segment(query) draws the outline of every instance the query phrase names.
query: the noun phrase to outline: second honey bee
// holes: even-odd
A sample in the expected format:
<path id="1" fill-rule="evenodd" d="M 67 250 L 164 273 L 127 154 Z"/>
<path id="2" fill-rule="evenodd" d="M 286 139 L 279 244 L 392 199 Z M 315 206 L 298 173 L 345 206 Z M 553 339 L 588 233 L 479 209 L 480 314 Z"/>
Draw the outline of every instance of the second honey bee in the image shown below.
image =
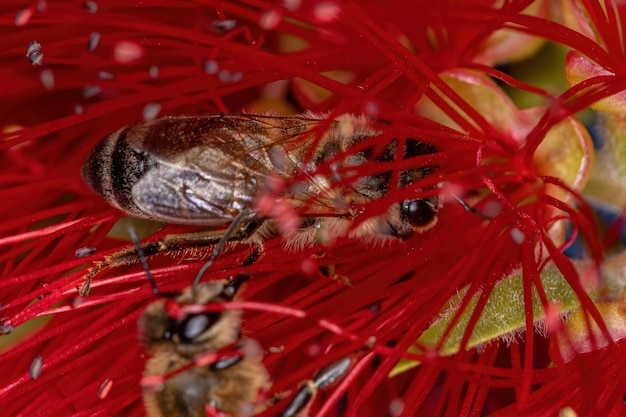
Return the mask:
<path id="1" fill-rule="evenodd" d="M 143 398 L 146 414 L 150 417 L 251 417 L 271 406 L 283 396 L 279 393 L 272 398 L 265 398 L 272 383 L 262 361 L 262 352 L 252 339 L 241 338 L 241 310 L 211 308 L 239 298 L 242 285 L 248 277 L 243 274 L 229 280 L 217 280 L 190 286 L 178 293 L 166 295 L 148 306 L 139 320 L 139 328 L 142 339 L 152 357 L 147 362 L 142 380 Z M 318 390 L 324 390 L 344 377 L 352 365 L 352 358 L 346 357 L 324 368 L 313 379 L 304 382 L 284 411 L 282 417 L 304 417 Z M 149 269 L 146 269 L 153 284 Z"/>
<path id="2" fill-rule="evenodd" d="M 186 288 L 174 298 L 161 299 L 148 306 L 138 323 L 142 337 L 151 354 L 151 358 L 147 361 L 144 376 L 142 380 L 144 406 L 149 417 L 203 417 L 207 415 L 225 415 L 237 417 L 254 415 L 266 407 L 262 394 L 270 387 L 269 376 L 262 362 L 262 354 L 253 355 L 246 351 L 245 343 L 253 343 L 250 339 L 240 339 L 241 311 L 230 309 L 179 314 L 187 307 L 202 307 L 212 304 L 220 304 L 232 300 L 238 293 L 242 278 L 229 282 L 225 280 L 213 281 Z"/>
<path id="3" fill-rule="evenodd" d="M 386 163 L 437 153 L 432 145 L 414 138 L 395 138 L 379 149 L 367 140 L 381 135 L 368 117 L 345 114 L 331 120 L 312 114 L 285 117 L 247 114 L 210 114 L 167 117 L 128 126 L 110 135 L 97 144 L 83 167 L 82 174 L 86 183 L 112 205 L 133 216 L 171 223 L 206 226 L 223 230 L 172 236 L 144 247 L 146 255 L 191 246 L 214 244 L 225 238 L 224 226 L 230 225 L 226 239 L 250 242 L 260 248 L 264 241 L 280 233 L 281 225 L 274 214 L 261 212 L 258 197 L 270 190 L 276 198 L 300 215 L 301 224 L 285 236 L 285 247 L 293 250 L 329 243 L 335 238 L 345 236 L 371 243 L 378 243 L 393 239 L 405 239 L 415 233 L 427 230 L 436 223 L 439 204 L 437 196 L 393 202 L 385 212 L 356 224 L 355 207 L 387 196 L 391 190 L 404 188 L 433 172 L 437 168 L 421 159 L 414 167 L 401 169 L 396 177 L 390 167 L 371 174 L 349 177 L 349 171 L 370 161 Z M 81 292 L 89 293 L 89 280 L 101 268 L 135 262 L 133 247 L 112 256 L 102 265 L 92 271 Z M 315 170 L 324 164 L 332 167 L 330 175 L 321 176 Z M 283 179 L 287 186 L 273 190 L 271 184 Z"/>

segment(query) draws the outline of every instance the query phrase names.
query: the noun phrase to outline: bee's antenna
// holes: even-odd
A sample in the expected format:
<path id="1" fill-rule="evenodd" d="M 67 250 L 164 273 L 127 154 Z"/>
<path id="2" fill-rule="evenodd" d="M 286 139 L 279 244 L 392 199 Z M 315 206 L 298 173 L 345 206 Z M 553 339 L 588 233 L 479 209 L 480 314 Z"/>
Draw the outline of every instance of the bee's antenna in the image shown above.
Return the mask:
<path id="1" fill-rule="evenodd" d="M 146 273 L 148 279 L 151 285 L 153 293 L 158 296 L 164 296 L 164 294 L 159 291 L 157 287 L 156 282 L 149 268 L 143 249 L 136 233 L 133 227 L 129 225 L 128 230 L 129 234 L 136 248 L 137 253 L 139 258 Z"/>
<path id="2" fill-rule="evenodd" d="M 232 237 L 241 224 L 244 218 L 250 214 L 250 210 L 244 209 L 235 217 L 230 225 L 222 237 L 221 237 L 213 251 L 208 261 L 202 266 L 194 280 L 192 286 L 193 291 L 195 292 L 201 279 L 204 274 L 210 267 L 221 251 L 226 244 Z"/>
<path id="3" fill-rule="evenodd" d="M 486 220 L 492 220 L 493 218 L 494 217 L 483 213 L 475 208 L 470 206 L 461 198 L 456 195 L 453 195 L 455 199 L 459 202 L 464 209 L 465 211 L 470 212 Z"/>

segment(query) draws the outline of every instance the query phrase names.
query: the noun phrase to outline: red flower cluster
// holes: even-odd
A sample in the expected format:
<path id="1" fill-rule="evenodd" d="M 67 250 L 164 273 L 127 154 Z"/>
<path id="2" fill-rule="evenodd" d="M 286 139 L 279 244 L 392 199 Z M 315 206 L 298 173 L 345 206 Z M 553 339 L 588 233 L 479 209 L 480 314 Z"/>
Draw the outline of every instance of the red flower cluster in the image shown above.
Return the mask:
<path id="1" fill-rule="evenodd" d="M 324 367 L 346 356 L 354 365 L 334 386 L 320 391 L 309 407 L 311 415 L 381 416 L 448 415 L 623 415 L 626 380 L 623 362 L 623 263 L 613 241 L 602 241 L 587 198 L 603 199 L 618 207 L 624 180 L 620 145 L 625 86 L 623 25 L 626 9 L 620 2 L 511 0 L 506 2 L 465 0 L 450 2 L 367 0 L 197 1 L 10 1 L 0 5 L 0 89 L 3 100 L 0 109 L 0 214 L 0 400 L 5 415 L 144 415 L 140 380 L 149 354 L 140 343 L 136 321 L 156 298 L 140 264 L 105 269 L 94 278 L 91 296 L 78 296 L 88 268 L 130 244 L 126 227 L 131 224 L 148 242 L 198 229 L 126 218 L 85 187 L 79 170 L 98 140 L 128 124 L 168 115 L 215 113 L 321 114 L 328 123 L 318 123 L 312 133 L 319 140 L 335 118 L 345 114 L 366 117 L 377 132 L 325 161 L 314 161 L 315 142 L 298 163 L 304 168 L 291 178 L 270 178 L 258 209 L 278 223 L 282 234 L 268 239 L 258 260 L 243 266 L 253 248 L 245 244 L 227 245 L 203 279 L 220 280 L 245 272 L 252 277 L 242 295 L 243 333 L 259 342 L 272 383 L 268 393 L 286 396 Z M 290 202 L 283 194 L 314 178 L 339 196 L 325 214 L 340 212 L 355 231 L 399 202 L 430 198 L 438 203 L 437 223 L 404 239 L 353 239 L 350 232 L 331 234 L 313 247 L 286 249 L 282 243 L 315 204 L 311 201 Z M 147 259 L 161 292 L 188 288 L 211 249 L 187 248 Z M 612 174 L 594 176 L 594 147 L 579 112 L 592 108 L 608 150 L 599 165 L 610 166 Z M 344 197 L 370 177 L 380 178 L 386 189 L 351 201 Z M 584 241 L 585 259 L 574 260 L 564 254 L 576 238 Z M 402 151 L 416 141 L 431 147 L 413 158 L 402 158 Z M 286 397 L 259 414 L 279 415 L 291 400 Z M 406 181 L 407 172 L 426 169 L 428 173 Z M 615 189 L 609 198 L 600 191 L 609 183 Z M 358 156 L 366 155 L 366 163 L 344 163 Z M 565 60 L 554 53 L 571 50 Z M 556 67 L 564 76 L 549 76 Z"/>

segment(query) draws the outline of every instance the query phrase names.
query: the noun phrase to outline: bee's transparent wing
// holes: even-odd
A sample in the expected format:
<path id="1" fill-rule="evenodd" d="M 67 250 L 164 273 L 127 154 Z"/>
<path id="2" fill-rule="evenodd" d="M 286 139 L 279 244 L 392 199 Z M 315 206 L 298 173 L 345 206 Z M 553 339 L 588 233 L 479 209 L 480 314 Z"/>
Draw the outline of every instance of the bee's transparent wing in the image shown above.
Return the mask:
<path id="1" fill-rule="evenodd" d="M 132 188 L 132 199 L 138 207 L 153 218 L 165 222 L 211 226 L 217 226 L 229 223 L 244 209 L 249 208 L 258 190 L 260 179 L 263 175 L 260 165 L 256 167 L 258 171 L 251 170 L 224 157 L 216 148 L 196 148 L 187 151 L 176 164 L 167 164 L 158 162 L 148 170 Z"/>

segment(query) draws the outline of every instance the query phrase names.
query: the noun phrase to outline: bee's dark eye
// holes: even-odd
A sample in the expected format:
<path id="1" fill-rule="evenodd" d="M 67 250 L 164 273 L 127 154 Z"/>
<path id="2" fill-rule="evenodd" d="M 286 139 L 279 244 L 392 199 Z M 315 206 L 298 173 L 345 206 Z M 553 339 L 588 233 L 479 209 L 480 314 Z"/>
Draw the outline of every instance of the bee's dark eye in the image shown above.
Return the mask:
<path id="1" fill-rule="evenodd" d="M 203 314 L 191 315 L 177 324 L 177 333 L 182 343 L 188 343 L 203 333 L 218 321 L 220 317 L 220 313 L 209 313 Z"/>
<path id="2" fill-rule="evenodd" d="M 437 214 L 436 208 L 431 205 L 428 200 L 422 199 L 416 199 L 414 200 L 406 200 L 402 202 L 400 212 L 403 220 L 409 222 L 412 226 L 421 227 L 430 224 L 435 218 Z"/>

